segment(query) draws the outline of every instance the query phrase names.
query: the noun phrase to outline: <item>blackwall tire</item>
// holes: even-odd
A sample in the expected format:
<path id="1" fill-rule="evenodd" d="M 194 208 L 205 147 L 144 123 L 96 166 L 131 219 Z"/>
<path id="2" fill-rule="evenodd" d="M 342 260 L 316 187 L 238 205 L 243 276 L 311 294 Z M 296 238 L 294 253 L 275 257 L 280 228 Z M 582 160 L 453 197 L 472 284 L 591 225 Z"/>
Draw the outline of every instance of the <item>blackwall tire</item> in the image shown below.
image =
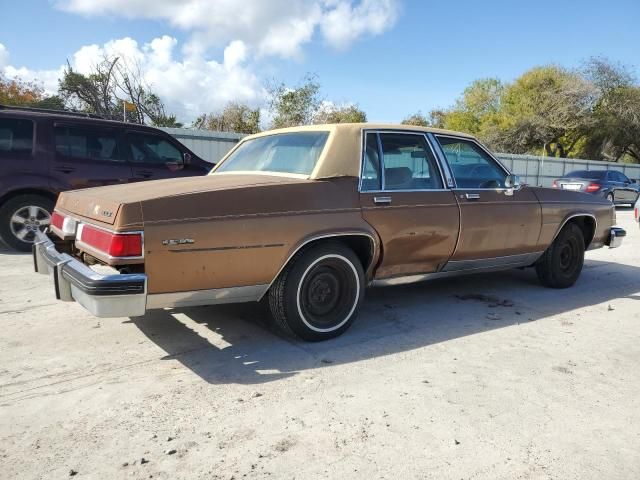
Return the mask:
<path id="1" fill-rule="evenodd" d="M 583 266 L 584 260 L 585 245 L 582 230 L 574 223 L 568 223 L 562 230 L 556 238 L 536 264 L 536 272 L 541 283 L 546 286 L 553 288 L 566 288 L 572 286 L 577 280 L 580 275 Z"/>

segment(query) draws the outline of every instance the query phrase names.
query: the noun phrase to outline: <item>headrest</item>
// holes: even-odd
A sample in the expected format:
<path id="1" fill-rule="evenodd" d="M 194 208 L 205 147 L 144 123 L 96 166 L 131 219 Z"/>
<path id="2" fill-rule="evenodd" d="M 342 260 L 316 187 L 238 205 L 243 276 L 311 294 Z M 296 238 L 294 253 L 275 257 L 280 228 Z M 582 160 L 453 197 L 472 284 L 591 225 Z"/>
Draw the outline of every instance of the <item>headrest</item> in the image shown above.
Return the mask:
<path id="1" fill-rule="evenodd" d="M 385 185 L 395 186 L 402 185 L 411 181 L 412 177 L 412 172 L 410 168 L 406 167 L 394 167 L 390 168 L 385 168 Z"/>

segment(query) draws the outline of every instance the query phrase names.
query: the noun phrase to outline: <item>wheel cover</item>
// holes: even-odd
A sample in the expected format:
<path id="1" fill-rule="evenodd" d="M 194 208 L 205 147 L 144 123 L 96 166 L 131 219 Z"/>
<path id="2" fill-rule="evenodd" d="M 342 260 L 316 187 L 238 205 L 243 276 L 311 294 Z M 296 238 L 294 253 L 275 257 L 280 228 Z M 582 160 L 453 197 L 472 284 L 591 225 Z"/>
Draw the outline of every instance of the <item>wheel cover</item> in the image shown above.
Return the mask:
<path id="1" fill-rule="evenodd" d="M 579 240 L 574 237 L 571 237 L 566 239 L 563 243 L 559 245 L 559 264 L 560 270 L 564 275 L 569 276 L 573 275 L 578 267 L 580 255 L 580 249 L 578 243 Z"/>
<path id="2" fill-rule="evenodd" d="M 20 207 L 12 214 L 9 221 L 10 230 L 14 237 L 23 242 L 28 243 L 34 243 L 37 230 L 43 231 L 50 224 L 51 218 L 49 212 L 41 207 L 33 205 Z"/>
<path id="3" fill-rule="evenodd" d="M 357 305 L 360 294 L 360 282 L 356 267 L 345 257 L 338 254 L 329 254 L 316 259 L 305 271 L 299 283 L 297 293 L 297 306 L 300 317 L 307 327 L 314 331 L 324 333 L 334 331 L 343 326 L 353 314 Z"/>

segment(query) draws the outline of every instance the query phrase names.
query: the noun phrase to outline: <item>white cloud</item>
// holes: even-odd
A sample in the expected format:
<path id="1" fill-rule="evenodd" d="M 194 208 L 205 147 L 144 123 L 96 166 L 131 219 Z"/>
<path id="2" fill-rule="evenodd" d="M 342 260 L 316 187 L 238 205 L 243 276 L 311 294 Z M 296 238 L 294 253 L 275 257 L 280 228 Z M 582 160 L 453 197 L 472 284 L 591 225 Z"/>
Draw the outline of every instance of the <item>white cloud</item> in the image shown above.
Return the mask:
<path id="1" fill-rule="evenodd" d="M 327 44 L 337 49 L 344 49 L 360 38 L 380 34 L 392 27 L 397 18 L 400 0 L 110 0 L 53 0 L 57 7 L 69 12 L 89 16 L 104 16 L 161 20 L 188 33 L 188 40 L 181 46 L 174 37 L 165 35 L 142 44 L 129 37 L 112 40 L 102 45 L 93 44 L 82 46 L 69 58 L 72 67 L 80 73 L 88 73 L 102 58 L 118 56 L 131 65 L 139 66 L 144 78 L 164 102 L 169 112 L 176 113 L 181 120 L 190 121 L 200 114 L 220 109 L 229 101 L 241 101 L 255 107 L 261 106 L 266 94 L 254 71 L 254 60 L 271 56 L 301 59 L 304 47 L 318 34 Z M 35 70 L 11 64 L 8 50 L 0 43 L 0 71 L 9 77 L 18 76 L 26 80 L 40 82 L 48 94 L 55 93 L 65 65 L 46 70 Z M 223 50 L 222 59 L 211 59 L 211 52 Z"/>
<path id="2" fill-rule="evenodd" d="M 139 67 L 144 79 L 155 93 L 164 101 L 168 111 L 176 114 L 182 120 L 191 121 L 201 113 L 217 110 L 231 100 L 245 102 L 253 106 L 259 106 L 265 95 L 262 85 L 256 76 L 245 66 L 246 52 L 244 44 L 239 41 L 231 42 L 224 52 L 224 62 L 219 62 L 191 57 L 180 60 L 175 59 L 176 39 L 168 36 L 163 36 L 141 46 L 134 40 L 128 37 L 110 41 L 101 46 L 96 44 L 84 46 L 74 53 L 69 60 L 73 69 L 81 73 L 89 73 L 96 64 L 106 57 L 119 57 L 130 66 Z M 25 67 L 5 66 L 0 68 L 9 77 L 17 76 L 25 80 L 41 82 L 47 93 L 51 94 L 57 92 L 58 80 L 64 72 L 64 65 L 52 70 L 32 70 Z M 8 55 L 6 49 L 0 51 Z"/>
<path id="3" fill-rule="evenodd" d="M 199 55 L 210 47 L 224 47 L 232 40 L 240 40 L 249 48 L 264 56 L 273 55 L 290 58 L 300 56 L 302 46 L 310 41 L 317 29 L 330 45 L 339 49 L 345 48 L 362 36 L 379 34 L 392 27 L 398 16 L 399 0 L 182 0 L 56 0 L 54 4 L 66 11 L 91 16 L 109 15 L 118 17 L 155 19 L 167 21 L 172 26 L 192 33 L 184 52 L 190 55 Z"/>
<path id="4" fill-rule="evenodd" d="M 5 46 L 1 43 L 0 44 L 0 69 L 7 65 L 9 61 L 9 53 Z"/>

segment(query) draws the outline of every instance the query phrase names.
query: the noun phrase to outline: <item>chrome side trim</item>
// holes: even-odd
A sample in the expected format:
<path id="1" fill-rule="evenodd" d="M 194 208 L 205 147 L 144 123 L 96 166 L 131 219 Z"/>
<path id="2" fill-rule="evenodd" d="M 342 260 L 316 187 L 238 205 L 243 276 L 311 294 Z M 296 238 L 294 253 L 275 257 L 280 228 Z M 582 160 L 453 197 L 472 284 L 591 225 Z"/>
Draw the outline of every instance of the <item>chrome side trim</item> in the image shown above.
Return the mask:
<path id="1" fill-rule="evenodd" d="M 522 255 L 516 255 L 512 257 L 523 257 L 513 263 L 506 263 L 490 264 L 488 260 L 495 260 L 510 257 L 499 257 L 491 259 L 483 259 L 482 262 L 487 261 L 486 265 L 463 269 L 455 269 L 431 273 L 410 275 L 376 280 L 372 282 L 371 286 L 388 286 L 401 285 L 443 278 L 462 276 L 469 274 L 493 272 L 528 266 L 532 264 L 541 256 L 543 252 L 534 252 L 536 253 L 526 254 L 526 261 Z M 465 263 L 463 262 L 452 262 L 455 263 Z"/>
<path id="2" fill-rule="evenodd" d="M 594 221 L 594 232 L 590 241 L 586 245 L 585 251 L 587 250 L 595 237 L 597 230 L 597 219 L 593 214 L 584 212 L 585 213 L 578 213 L 570 215 L 566 218 L 557 230 L 553 238 L 549 244 L 550 246 L 555 240 L 560 232 L 569 221 L 574 218 L 579 217 L 591 217 Z"/>
<path id="3" fill-rule="evenodd" d="M 449 164 L 443 151 L 437 139 L 433 133 L 430 132 L 426 134 L 429 141 L 434 151 L 444 173 L 447 181 L 447 186 L 450 188 L 456 188 L 456 184 L 454 176 Z"/>
<path id="4" fill-rule="evenodd" d="M 470 271 L 474 271 L 499 268 L 508 268 L 532 265 L 544 252 L 540 251 L 531 253 L 512 255 L 482 259 L 464 260 L 456 260 L 447 262 L 441 272 Z"/>
<path id="5" fill-rule="evenodd" d="M 312 237 L 306 240 L 297 247 L 288 257 L 269 284 L 265 286 L 264 290 L 257 300 L 259 301 L 263 297 L 293 257 L 305 246 L 310 243 L 317 240 L 329 238 L 349 236 L 364 236 L 370 239 L 373 253 L 372 258 L 375 258 L 378 245 L 375 238 L 371 234 L 363 232 L 345 232 L 341 233 L 322 234 Z M 366 273 L 369 267 L 369 265 L 363 267 Z"/>
<path id="6" fill-rule="evenodd" d="M 175 307 L 184 307 L 208 305 L 231 303 L 238 303 L 258 301 L 268 288 L 268 285 L 250 285 L 252 286 L 235 287 L 215 289 L 201 290 L 147 295 L 146 309 L 155 309 Z"/>
<path id="7" fill-rule="evenodd" d="M 397 129 L 365 129 L 361 130 L 360 167 L 359 173 L 358 192 L 361 193 L 383 192 L 387 193 L 398 192 L 420 192 L 443 191 L 450 190 L 446 187 L 450 184 L 445 175 L 438 153 L 431 142 L 427 132 Z M 443 188 L 433 189 L 416 189 L 394 190 L 387 190 L 384 169 L 384 157 L 382 149 L 382 144 L 380 136 L 381 133 L 387 133 L 422 136 L 425 140 L 432 154 L 439 172 Z M 364 155 L 366 154 L 366 137 L 367 133 L 375 134 L 377 138 L 378 153 L 380 160 L 381 190 L 361 190 L 365 163 Z"/>

